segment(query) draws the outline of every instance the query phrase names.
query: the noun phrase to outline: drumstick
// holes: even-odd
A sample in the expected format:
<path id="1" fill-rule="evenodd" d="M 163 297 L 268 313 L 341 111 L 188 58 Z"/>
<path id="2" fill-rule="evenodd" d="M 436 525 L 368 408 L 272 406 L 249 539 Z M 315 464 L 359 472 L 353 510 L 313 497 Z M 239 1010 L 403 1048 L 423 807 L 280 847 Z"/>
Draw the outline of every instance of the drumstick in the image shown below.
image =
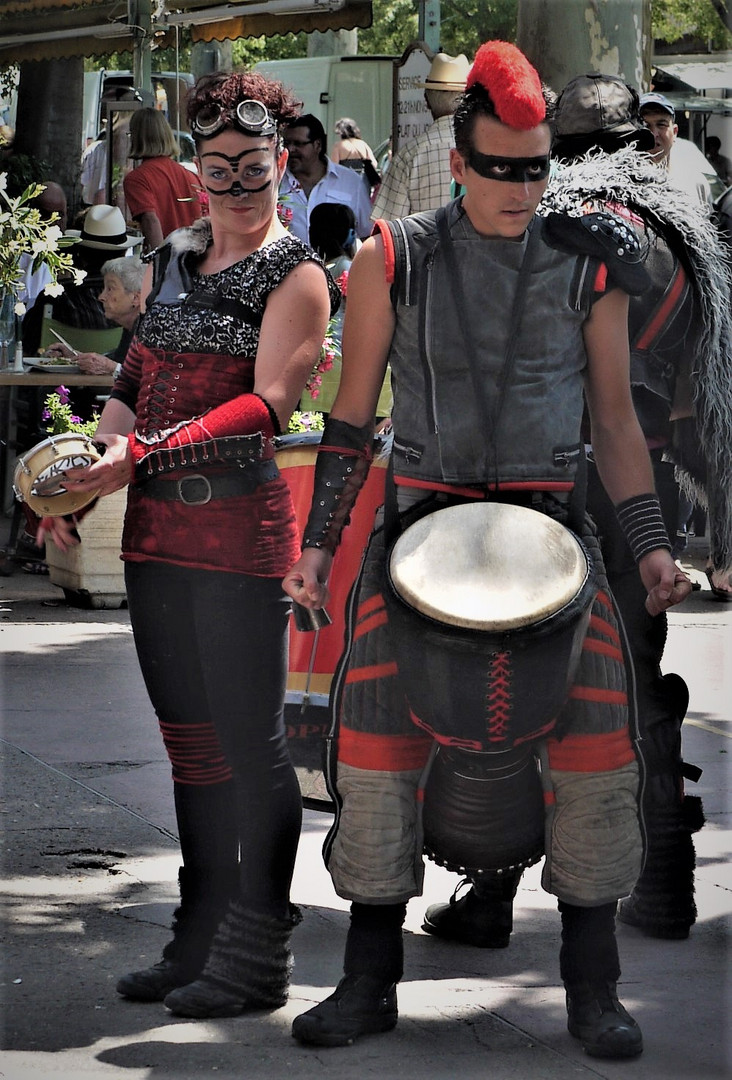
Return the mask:
<path id="1" fill-rule="evenodd" d="M 331 624 L 332 620 L 324 608 L 318 609 L 310 609 L 306 608 L 293 600 L 292 607 L 296 630 L 304 632 L 318 630 Z"/>
<path id="2" fill-rule="evenodd" d="M 49 327 L 50 332 L 55 336 L 62 345 L 69 349 L 73 357 L 79 357 L 79 352 L 72 347 L 60 334 L 53 329 L 54 328 Z"/>

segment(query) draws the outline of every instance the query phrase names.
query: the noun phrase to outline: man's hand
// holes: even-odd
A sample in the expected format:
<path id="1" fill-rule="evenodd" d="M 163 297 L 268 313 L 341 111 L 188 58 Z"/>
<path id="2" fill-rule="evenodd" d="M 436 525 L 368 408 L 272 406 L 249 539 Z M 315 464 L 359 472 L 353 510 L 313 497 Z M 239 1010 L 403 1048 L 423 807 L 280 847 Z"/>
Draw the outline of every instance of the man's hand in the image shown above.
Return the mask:
<path id="1" fill-rule="evenodd" d="M 306 548 L 299 559 L 283 578 L 283 590 L 295 601 L 305 608 L 319 609 L 325 606 L 330 596 L 327 584 L 332 562 L 330 554 L 318 548 Z"/>
<path id="2" fill-rule="evenodd" d="M 650 552 L 641 559 L 638 566 L 642 581 L 648 592 L 645 605 L 649 615 L 655 616 L 684 600 L 691 592 L 691 583 L 688 577 L 676 564 L 667 550 L 658 548 Z"/>

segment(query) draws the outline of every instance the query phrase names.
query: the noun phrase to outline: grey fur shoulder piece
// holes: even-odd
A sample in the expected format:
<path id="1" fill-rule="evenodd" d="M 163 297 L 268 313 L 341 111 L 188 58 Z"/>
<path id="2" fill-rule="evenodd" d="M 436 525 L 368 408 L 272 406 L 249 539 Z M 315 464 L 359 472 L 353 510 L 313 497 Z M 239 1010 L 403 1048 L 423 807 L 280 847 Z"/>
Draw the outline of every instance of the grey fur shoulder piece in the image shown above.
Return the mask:
<path id="1" fill-rule="evenodd" d="M 212 237 L 210 221 L 205 217 L 196 221 L 193 225 L 176 230 L 170 235 L 169 241 L 174 256 L 188 250 L 199 255 L 204 253 L 211 242 Z"/>
<path id="2" fill-rule="evenodd" d="M 678 465 L 679 481 L 689 494 L 709 506 L 711 551 L 716 570 L 732 570 L 732 331 L 732 268 L 730 254 L 705 208 L 668 182 L 664 172 L 632 147 L 610 155 L 594 149 L 576 163 L 557 166 L 538 211 L 543 214 L 554 212 L 580 217 L 593 202 L 617 203 L 641 218 L 645 225 L 663 238 L 682 263 L 690 279 L 698 310 L 692 370 L 696 424 L 707 475 L 703 482 Z"/>

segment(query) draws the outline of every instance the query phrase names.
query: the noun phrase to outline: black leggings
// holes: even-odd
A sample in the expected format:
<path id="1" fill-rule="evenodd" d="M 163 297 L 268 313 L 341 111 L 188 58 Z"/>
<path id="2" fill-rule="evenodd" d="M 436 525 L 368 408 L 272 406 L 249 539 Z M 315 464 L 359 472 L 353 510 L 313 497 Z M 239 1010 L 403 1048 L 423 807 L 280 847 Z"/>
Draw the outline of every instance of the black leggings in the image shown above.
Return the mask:
<path id="1" fill-rule="evenodd" d="M 126 564 L 127 594 L 136 647 L 145 683 L 159 722 L 172 767 L 177 818 L 184 866 L 193 872 L 216 877 L 240 863 L 240 891 L 245 904 L 283 918 L 288 912 L 289 892 L 302 819 L 300 788 L 288 754 L 283 716 L 284 691 L 287 672 L 287 641 L 289 602 L 278 579 L 259 578 L 245 574 L 197 570 L 150 562 Z"/>

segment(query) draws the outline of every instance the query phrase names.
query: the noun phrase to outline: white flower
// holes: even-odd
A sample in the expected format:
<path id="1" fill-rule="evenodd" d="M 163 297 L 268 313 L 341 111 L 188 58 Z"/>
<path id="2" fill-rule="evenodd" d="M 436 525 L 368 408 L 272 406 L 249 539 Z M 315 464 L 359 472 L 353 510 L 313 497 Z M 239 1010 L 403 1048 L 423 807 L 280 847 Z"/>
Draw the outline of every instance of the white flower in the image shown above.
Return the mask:
<path id="1" fill-rule="evenodd" d="M 73 271 L 74 284 L 78 286 L 82 284 L 83 281 L 87 275 L 87 271 L 74 268 Z"/>
<path id="2" fill-rule="evenodd" d="M 14 307 L 14 311 L 15 315 L 22 318 L 26 313 L 26 305 L 21 301 L 17 301 Z"/>
<path id="3" fill-rule="evenodd" d="M 7 193 L 7 174 L 1 173 L 0 178 L 0 293 L 8 292 L 16 296 L 23 295 L 25 275 L 30 266 L 35 272 L 45 265 L 51 280 L 45 291 L 47 295 L 60 295 L 63 291 L 62 285 L 58 284 L 59 276 L 74 270 L 70 253 L 61 252 L 60 248 L 65 247 L 63 233 L 59 226 L 43 219 L 37 208 L 31 205 L 43 190 L 43 184 L 31 184 L 17 198 L 11 198 Z"/>

